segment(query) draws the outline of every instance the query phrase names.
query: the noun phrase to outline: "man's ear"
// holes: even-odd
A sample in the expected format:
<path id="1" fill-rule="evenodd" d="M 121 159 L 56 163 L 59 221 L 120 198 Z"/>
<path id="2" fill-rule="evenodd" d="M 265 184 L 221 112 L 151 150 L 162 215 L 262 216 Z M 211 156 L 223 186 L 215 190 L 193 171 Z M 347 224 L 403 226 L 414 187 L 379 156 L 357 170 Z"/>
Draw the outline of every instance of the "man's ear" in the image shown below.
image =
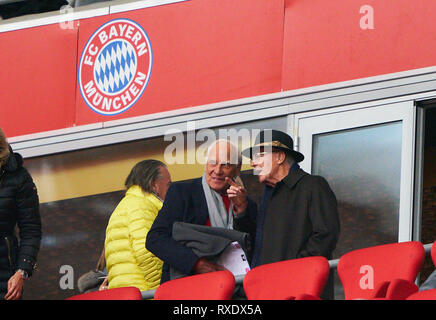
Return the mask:
<path id="1" fill-rule="evenodd" d="M 286 155 L 285 152 L 281 151 L 276 153 L 277 155 L 277 162 L 278 164 L 282 164 L 285 160 L 286 159 Z"/>
<path id="2" fill-rule="evenodd" d="M 155 179 L 153 180 L 152 180 L 150 184 L 151 189 L 155 194 L 156 192 L 156 179 Z"/>

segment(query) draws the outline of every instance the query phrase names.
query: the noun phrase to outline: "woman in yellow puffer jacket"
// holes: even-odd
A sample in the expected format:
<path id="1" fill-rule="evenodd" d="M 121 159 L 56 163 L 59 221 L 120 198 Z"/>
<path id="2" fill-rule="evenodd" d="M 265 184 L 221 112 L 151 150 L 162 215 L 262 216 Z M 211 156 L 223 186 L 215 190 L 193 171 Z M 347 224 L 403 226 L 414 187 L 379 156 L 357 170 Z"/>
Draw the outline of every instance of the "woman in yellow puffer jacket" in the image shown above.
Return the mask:
<path id="1" fill-rule="evenodd" d="M 171 182 L 171 177 L 165 164 L 157 160 L 144 160 L 135 165 L 126 180 L 125 185 L 127 190 L 125 196 L 120 202 L 110 217 L 106 231 L 105 246 L 105 254 L 108 276 L 109 288 L 132 286 L 136 287 L 142 291 L 151 290 L 157 288 L 160 282 L 162 265 L 162 261 L 146 249 L 145 244 L 147 234 L 163 204 L 166 193 Z"/>

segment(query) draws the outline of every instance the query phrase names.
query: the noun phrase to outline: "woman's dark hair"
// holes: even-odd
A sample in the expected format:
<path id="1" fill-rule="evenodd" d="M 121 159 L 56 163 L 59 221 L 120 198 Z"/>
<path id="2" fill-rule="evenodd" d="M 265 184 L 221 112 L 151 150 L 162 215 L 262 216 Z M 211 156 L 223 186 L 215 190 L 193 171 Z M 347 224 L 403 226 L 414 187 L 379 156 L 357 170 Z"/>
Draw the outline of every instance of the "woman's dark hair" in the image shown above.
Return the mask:
<path id="1" fill-rule="evenodd" d="M 138 163 L 133 167 L 125 182 L 126 189 L 129 189 L 132 185 L 139 185 L 144 192 L 153 193 L 152 185 L 156 180 L 160 178 L 160 167 L 167 167 L 163 162 L 156 160 L 151 159 L 149 160 L 145 160 Z"/>

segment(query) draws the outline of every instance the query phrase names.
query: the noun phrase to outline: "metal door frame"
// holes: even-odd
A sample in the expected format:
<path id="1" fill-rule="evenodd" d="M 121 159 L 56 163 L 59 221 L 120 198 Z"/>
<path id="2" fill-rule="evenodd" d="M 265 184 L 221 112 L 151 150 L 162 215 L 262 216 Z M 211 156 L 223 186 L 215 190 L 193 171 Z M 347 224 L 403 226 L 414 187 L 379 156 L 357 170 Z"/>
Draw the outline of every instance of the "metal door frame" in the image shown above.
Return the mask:
<path id="1" fill-rule="evenodd" d="M 293 115 L 294 126 L 293 126 L 296 143 L 296 149 L 304 154 L 306 158 L 301 164 L 302 168 L 308 172 L 311 172 L 312 136 L 319 133 L 330 132 L 367 126 L 397 121 L 402 121 L 402 141 L 401 164 L 400 197 L 400 206 L 398 236 L 398 242 L 413 240 L 414 183 L 415 165 L 415 140 L 416 108 L 413 100 L 393 102 L 386 104 L 377 103 L 367 104 L 358 104 L 347 106 L 297 114 Z"/>

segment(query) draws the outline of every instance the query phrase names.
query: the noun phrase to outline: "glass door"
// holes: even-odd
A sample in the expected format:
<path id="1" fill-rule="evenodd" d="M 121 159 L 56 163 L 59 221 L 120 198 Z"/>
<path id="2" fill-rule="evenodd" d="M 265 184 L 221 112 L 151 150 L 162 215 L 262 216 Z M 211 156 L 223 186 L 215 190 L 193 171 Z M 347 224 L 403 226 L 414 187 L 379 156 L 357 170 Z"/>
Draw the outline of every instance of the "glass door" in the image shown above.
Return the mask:
<path id="1" fill-rule="evenodd" d="M 413 171 L 414 111 L 413 101 L 371 107 L 344 107 L 294 115 L 297 149 L 305 155 L 305 160 L 301 164 L 302 169 L 310 173 L 323 176 L 329 183 L 337 198 L 341 224 L 341 235 L 333 258 L 338 258 L 343 254 L 352 250 L 371 246 L 400 241 L 408 241 L 412 239 Z"/>

